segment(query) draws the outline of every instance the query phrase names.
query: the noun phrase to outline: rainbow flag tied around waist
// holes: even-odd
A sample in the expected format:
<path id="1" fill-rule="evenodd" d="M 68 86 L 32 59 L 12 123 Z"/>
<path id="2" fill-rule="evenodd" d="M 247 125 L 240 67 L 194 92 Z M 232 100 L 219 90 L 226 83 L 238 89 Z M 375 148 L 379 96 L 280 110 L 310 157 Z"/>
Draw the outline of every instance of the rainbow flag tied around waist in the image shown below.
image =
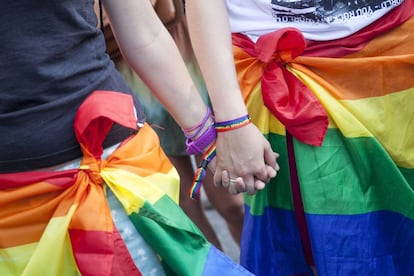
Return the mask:
<path id="1" fill-rule="evenodd" d="M 241 247 L 241 264 L 257 275 L 312 275 L 311 265 L 315 265 L 319 275 L 414 275 L 414 109 L 411 105 L 414 101 L 414 1 L 410 0 L 403 3 L 381 19 L 351 36 L 339 40 L 323 42 L 308 41 L 306 46 L 301 31 L 293 28 L 283 29 L 263 36 L 255 43 L 242 34 L 233 34 L 233 49 L 240 86 L 252 120 L 270 142 L 274 150 L 280 153 L 279 163 L 281 168 L 276 178 L 255 195 L 245 197 L 246 212 Z M 298 195 L 303 205 L 303 218 L 298 219 L 299 206 L 294 203 Z M 298 181 L 300 189 L 295 195 L 294 176 Z M 295 151 L 289 152 L 289 134 Z M 296 168 L 296 175 L 292 174 L 292 167 Z"/>
<path id="2" fill-rule="evenodd" d="M 125 211 L 139 232 L 158 255 L 167 275 L 215 275 L 219 273 L 226 275 L 252 275 L 212 246 L 177 204 L 179 186 L 179 180 L 177 172 L 160 148 L 157 137 L 151 128 L 146 124 L 136 134 L 125 141 L 106 159 L 101 159 L 103 141 L 114 122 L 128 128 L 137 129 L 137 125 L 133 101 L 130 95 L 107 91 L 95 91 L 81 106 L 75 118 L 74 129 L 84 155 L 80 167 L 75 169 L 59 171 L 35 171 L 5 174 L 0 174 L 0 275 L 141 275 L 140 271 L 128 262 L 129 254 L 113 222 L 105 195 L 105 182 L 124 207 Z"/>

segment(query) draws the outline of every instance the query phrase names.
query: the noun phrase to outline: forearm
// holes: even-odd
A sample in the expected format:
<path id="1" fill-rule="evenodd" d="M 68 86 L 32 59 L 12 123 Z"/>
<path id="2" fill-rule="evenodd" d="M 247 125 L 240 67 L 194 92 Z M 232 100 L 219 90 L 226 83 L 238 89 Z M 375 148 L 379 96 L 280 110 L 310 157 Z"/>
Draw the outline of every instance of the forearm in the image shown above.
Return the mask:
<path id="1" fill-rule="evenodd" d="M 187 0 L 186 10 L 189 32 L 194 50 L 208 88 L 209 93 L 217 121 L 223 121 L 239 117 L 247 113 L 237 80 L 231 44 L 231 36 L 225 4 L 224 0 L 209 0 L 208 5 L 203 0 Z"/>
<path id="2" fill-rule="evenodd" d="M 146 48 L 135 51 L 127 51 L 130 52 L 139 52 L 139 54 L 125 55 L 129 57 L 127 60 L 130 65 L 152 91 L 155 95 L 183 128 L 192 126 L 204 116 L 205 112 L 204 104 L 183 62 L 180 58 L 180 54 L 173 43 L 172 38 L 163 32 L 155 38 L 154 42 Z M 192 122 L 190 117 L 194 116 L 199 119 Z"/>
<path id="3" fill-rule="evenodd" d="M 207 5 L 203 0 L 187 0 L 187 20 L 193 47 L 209 91 L 217 122 L 227 121 L 228 126 L 232 126 L 235 118 L 245 118 L 247 111 L 240 89 L 236 73 L 231 40 L 231 35 L 227 13 L 224 0 L 209 0 Z M 214 183 L 228 187 L 231 193 L 237 193 L 243 191 L 253 195 L 258 189 L 263 189 L 270 178 L 276 175 L 278 168 L 276 161 L 277 154 L 272 151 L 269 143 L 262 134 L 249 120 L 245 120 L 245 124 L 241 127 L 218 133 L 217 142 L 216 172 L 214 176 Z"/>
<path id="4" fill-rule="evenodd" d="M 198 123 L 202 119 L 206 112 L 206 107 L 193 82 L 182 59 L 173 39 L 158 18 L 153 9 L 151 4 L 148 0 L 136 1 L 131 1 L 127 0 L 122 3 L 123 7 L 119 8 L 120 3 L 112 0 L 106 0 L 105 2 L 108 15 L 111 21 L 111 25 L 114 29 L 114 33 L 124 57 L 131 67 L 147 85 L 180 125 L 181 127 L 186 128 L 190 127 Z"/>

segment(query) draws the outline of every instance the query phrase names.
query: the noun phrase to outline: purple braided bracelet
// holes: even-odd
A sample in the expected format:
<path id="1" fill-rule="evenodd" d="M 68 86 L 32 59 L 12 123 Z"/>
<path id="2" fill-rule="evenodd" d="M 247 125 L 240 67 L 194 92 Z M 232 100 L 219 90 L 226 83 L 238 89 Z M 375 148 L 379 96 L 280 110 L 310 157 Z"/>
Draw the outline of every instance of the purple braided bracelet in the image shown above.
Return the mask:
<path id="1" fill-rule="evenodd" d="M 194 154 L 194 155 L 202 153 L 205 148 L 209 145 L 216 139 L 217 135 L 214 123 L 212 123 L 208 128 L 208 129 L 201 134 L 198 138 L 193 140 L 189 138 L 186 139 L 186 143 L 187 147 L 186 151 L 188 155 Z"/>
<path id="2" fill-rule="evenodd" d="M 193 139 L 194 137 L 198 136 L 204 127 L 210 117 L 211 113 L 211 110 L 208 106 L 206 114 L 201 122 L 195 126 L 194 126 L 190 128 L 182 128 L 182 130 L 187 138 L 189 139 Z M 193 134 L 188 134 L 193 131 L 196 130 Z"/>

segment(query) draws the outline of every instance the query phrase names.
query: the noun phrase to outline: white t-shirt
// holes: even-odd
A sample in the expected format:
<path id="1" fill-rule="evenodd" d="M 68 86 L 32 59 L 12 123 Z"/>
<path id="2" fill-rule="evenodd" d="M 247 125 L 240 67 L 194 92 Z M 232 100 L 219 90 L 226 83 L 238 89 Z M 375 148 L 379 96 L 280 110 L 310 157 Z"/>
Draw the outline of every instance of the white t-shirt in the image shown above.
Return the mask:
<path id="1" fill-rule="evenodd" d="M 345 37 L 354 33 L 375 21 L 393 9 L 401 4 L 405 0 L 226 0 L 227 9 L 229 14 L 231 30 L 233 32 L 240 32 L 245 34 L 255 41 L 260 36 L 266 33 L 287 27 L 295 27 L 302 31 L 306 39 L 321 41 L 331 40 Z"/>

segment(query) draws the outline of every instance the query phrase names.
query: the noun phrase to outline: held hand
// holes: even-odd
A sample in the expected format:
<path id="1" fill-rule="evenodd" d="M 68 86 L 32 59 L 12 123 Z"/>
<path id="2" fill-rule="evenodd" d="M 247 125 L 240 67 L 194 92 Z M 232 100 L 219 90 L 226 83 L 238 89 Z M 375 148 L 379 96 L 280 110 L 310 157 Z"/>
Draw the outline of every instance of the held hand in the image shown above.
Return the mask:
<path id="1" fill-rule="evenodd" d="M 259 190 L 263 189 L 270 179 L 276 176 L 279 166 L 275 160 L 280 156 L 272 150 L 270 144 L 260 132 L 252 123 L 241 128 L 230 131 L 219 133 L 217 140 L 217 153 L 214 164 L 210 164 L 214 169 L 214 182 L 216 186 L 222 186 L 228 188 L 230 193 L 235 194 L 242 192 L 246 192 L 249 194 L 254 194 Z"/>

